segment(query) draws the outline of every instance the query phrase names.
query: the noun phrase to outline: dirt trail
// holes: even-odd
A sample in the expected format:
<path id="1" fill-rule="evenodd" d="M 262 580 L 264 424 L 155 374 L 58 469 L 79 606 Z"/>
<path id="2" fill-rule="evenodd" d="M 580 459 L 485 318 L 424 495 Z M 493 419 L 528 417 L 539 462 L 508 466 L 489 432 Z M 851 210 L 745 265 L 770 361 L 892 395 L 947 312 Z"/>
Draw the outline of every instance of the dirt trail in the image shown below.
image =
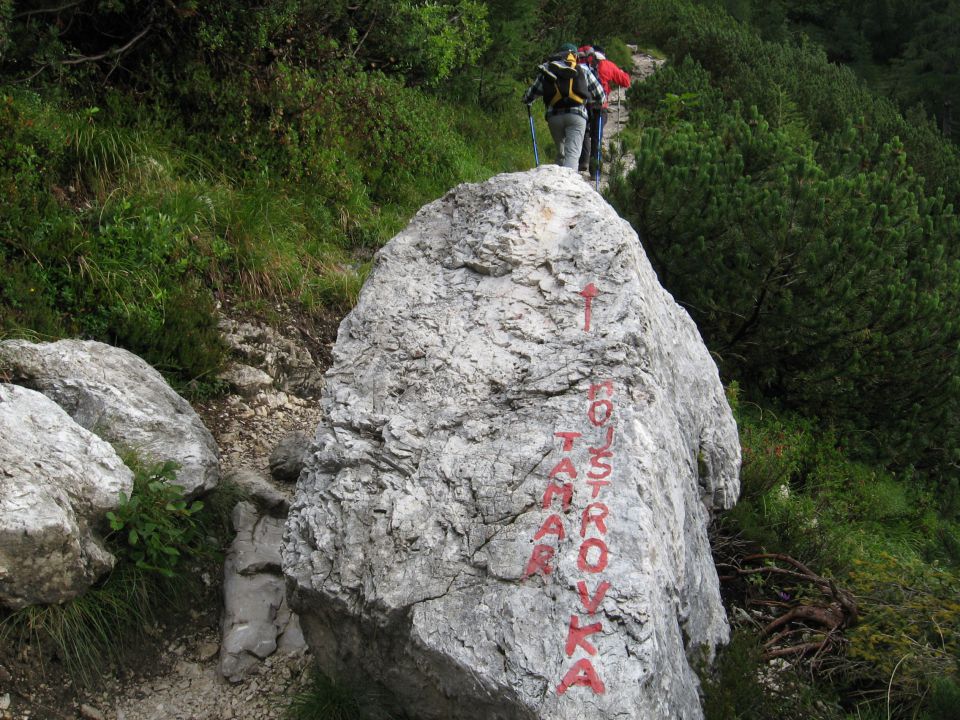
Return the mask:
<path id="1" fill-rule="evenodd" d="M 607 125 L 604 131 L 602 141 L 604 157 L 604 163 L 601 167 L 600 189 L 604 191 L 609 181 L 609 173 L 611 153 L 610 148 L 611 144 L 628 122 L 630 114 L 626 99 L 627 90 L 620 87 L 615 87 L 610 94 Z M 632 82 L 639 82 L 654 73 L 664 61 L 647 54 L 639 52 L 635 46 L 628 46 L 633 52 L 633 67 L 630 73 Z M 627 155 L 623 159 L 625 167 L 632 167 L 632 156 Z"/>

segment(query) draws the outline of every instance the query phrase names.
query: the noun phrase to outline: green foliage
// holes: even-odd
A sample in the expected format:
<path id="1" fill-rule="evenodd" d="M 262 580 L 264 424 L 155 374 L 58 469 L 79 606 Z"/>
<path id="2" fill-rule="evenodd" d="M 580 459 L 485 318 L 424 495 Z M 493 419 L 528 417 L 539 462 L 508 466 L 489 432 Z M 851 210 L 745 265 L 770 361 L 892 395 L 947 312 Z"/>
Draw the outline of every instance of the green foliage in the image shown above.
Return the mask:
<path id="1" fill-rule="evenodd" d="M 170 461 L 148 468 L 136 466 L 133 491 L 129 498 L 122 492 L 117 509 L 106 514 L 112 532 L 107 537 L 120 560 L 132 563 L 139 570 L 157 573 L 166 577 L 173 577 L 179 573 L 178 565 L 183 556 L 202 557 L 211 553 L 213 549 L 208 547 L 205 530 L 197 515 L 203 508 L 203 502 L 198 500 L 189 501 L 185 499 L 183 486 L 176 485 L 176 465 Z"/>
<path id="2" fill-rule="evenodd" d="M 9 29 L 12 13 L 12 0 L 0 0 L 0 62 L 2 62 L 9 43 Z"/>
<path id="3" fill-rule="evenodd" d="M 488 0 L 485 4 L 487 8 L 487 19 L 491 43 L 473 65 L 469 65 L 453 76 L 443 89 L 451 93 L 461 100 L 483 108 L 492 107 L 501 108 L 514 106 L 518 92 L 517 83 L 527 81 L 543 53 L 543 45 L 537 38 L 539 4 L 537 0 Z"/>
<path id="4" fill-rule="evenodd" d="M 50 191 L 61 176 L 65 164 L 63 134 L 54 124 L 48 124 L 44 107 L 35 96 L 0 92 L 0 195 L 5 199 L 0 205 L 0 263 L 5 268 L 0 284 L 0 327 L 8 332 L 21 328 L 29 328 L 40 334 L 56 334 L 62 326 L 54 299 L 46 292 L 49 280 L 47 268 L 37 262 L 32 247 L 63 235 L 70 222 Z"/>
<path id="5" fill-rule="evenodd" d="M 728 100 L 740 99 L 746 108 L 756 104 L 759 114 L 773 123 L 785 95 L 801 113 L 815 141 L 842 130 L 854 118 L 863 118 L 862 125 L 877 136 L 873 145 L 863 148 L 869 152 L 897 137 L 903 144 L 912 165 L 925 182 L 925 191 L 932 196 L 942 187 L 949 202 L 956 204 L 960 194 L 960 155 L 956 146 L 944 140 L 935 124 L 916 115 L 907 121 L 899 112 L 895 104 L 870 92 L 851 70 L 831 64 L 821 48 L 802 39 L 796 44 L 765 42 L 748 26 L 738 22 L 725 12 L 679 0 L 655 0 L 642 4 L 641 23 L 646 37 L 678 62 L 687 56 L 692 57 L 710 73 L 712 81 Z M 834 11 L 828 11 L 831 23 L 838 14 Z"/>
<path id="6" fill-rule="evenodd" d="M 942 194 L 928 194 L 897 139 L 881 144 L 875 130 L 849 121 L 814 143 L 808 117 L 790 92 L 766 103 L 775 115 L 773 120 L 737 101 L 727 102 L 705 68 L 690 60 L 663 73 L 633 95 L 645 106 L 647 127 L 635 149 L 637 166 L 623 181 L 611 183 L 610 200 L 639 231 L 662 282 L 692 314 L 726 374 L 798 408 L 816 408 L 816 414 L 846 431 L 871 432 L 860 446 L 896 463 L 952 463 L 960 445 L 949 421 L 960 402 L 957 310 L 960 306 L 960 257 L 953 241 L 960 223 Z"/>
<path id="7" fill-rule="evenodd" d="M 960 705 L 960 683 L 957 679 L 941 678 L 935 679 L 926 710 L 928 720 L 950 720 L 956 716 L 956 710 Z"/>
<path id="8" fill-rule="evenodd" d="M 195 606 L 205 593 L 218 593 L 217 588 L 207 588 L 201 580 L 203 573 L 219 577 L 219 552 L 230 536 L 229 514 L 242 495 L 235 486 L 223 485 L 202 501 L 185 502 L 180 489 L 170 483 L 176 480 L 172 465 L 168 463 L 151 468 L 135 467 L 134 488 L 130 498 L 122 498 L 121 507 L 106 518 L 112 530 L 105 541 L 118 562 L 104 579 L 79 596 L 61 604 L 26 607 L 13 612 L 0 613 L 0 646 L 14 654 L 29 645 L 33 655 L 40 658 L 47 674 L 62 683 L 64 674 L 79 686 L 95 686 L 118 665 L 142 660 L 158 625 Z M 132 456 L 126 460 L 137 466 Z"/>
<path id="9" fill-rule="evenodd" d="M 945 568 L 924 563 L 914 559 L 882 554 L 857 562 L 847 581 L 865 608 L 860 623 L 848 633 L 846 680 L 857 686 L 865 704 L 884 706 L 898 717 L 909 717 L 927 702 L 933 717 L 947 717 L 945 701 L 957 697 L 960 678 L 960 633 L 956 632 L 960 624 L 960 578 Z M 956 712 L 956 704 L 949 712 Z"/>
<path id="10" fill-rule="evenodd" d="M 787 413 L 760 412 L 754 405 L 745 405 L 738 413 L 742 449 L 741 500 L 729 515 L 730 521 L 752 541 L 771 552 L 783 552 L 841 574 L 850 569 L 855 561 L 882 553 L 944 560 L 950 556 L 943 539 L 956 529 L 951 520 L 938 515 L 935 494 L 925 489 L 909 471 L 897 476 L 853 459 L 831 431 L 819 430 L 813 422 Z"/>
<path id="11" fill-rule="evenodd" d="M 604 50 L 605 56 L 623 70 L 629 72 L 633 65 L 633 53 L 623 40 L 619 37 L 612 37 L 603 41 L 600 45 Z"/>
<path id="12" fill-rule="evenodd" d="M 727 9 L 741 20 L 752 21 L 768 39 L 785 40 L 789 33 L 807 35 L 823 46 L 829 60 L 847 64 L 879 91 L 886 93 L 897 100 L 903 109 L 920 104 L 928 116 L 936 116 L 942 124 L 946 110 L 944 103 L 958 97 L 956 37 L 960 23 L 960 4 L 950 0 L 876 0 L 870 3 L 852 3 L 841 0 L 814 2 L 791 0 L 778 0 L 774 3 L 756 3 L 743 14 L 737 15 L 726 2 Z M 771 17 L 770 4 L 776 7 L 775 13 Z M 953 138 L 958 138 L 955 128 Z"/>
<path id="13" fill-rule="evenodd" d="M 918 18 L 904 47 L 902 58 L 897 58 L 893 61 L 896 72 L 892 90 L 904 106 L 923 105 L 927 112 L 939 118 L 945 128 L 945 115 L 952 116 L 952 106 L 960 96 L 960 79 L 957 72 L 960 65 L 960 52 L 956 39 L 960 33 L 960 4 L 954 0 L 947 2 L 923 2 L 916 11 Z M 960 139 L 960 117 L 956 117 L 951 128 L 951 137 L 955 140 Z"/>
<path id="14" fill-rule="evenodd" d="M 436 84 L 446 79 L 456 70 L 465 65 L 475 64 L 489 44 L 490 40 L 487 30 L 487 8 L 484 3 L 473 0 L 459 0 L 452 2 L 421 3 L 404 0 L 394 4 L 395 11 L 394 20 L 397 38 L 402 38 L 403 45 L 400 49 L 400 67 L 407 72 L 414 71 L 429 84 Z"/>
<path id="15" fill-rule="evenodd" d="M 122 0 L 90 7 L 70 3 L 52 12 L 24 14 L 12 23 L 10 34 L 17 52 L 7 59 L 7 71 L 25 76 L 68 83 L 84 83 L 94 76 L 127 85 L 148 85 L 174 92 L 185 79 L 195 80 L 205 76 L 214 81 L 250 73 L 273 60 L 314 70 L 349 57 L 366 67 L 376 67 L 407 76 L 408 80 L 435 85 L 462 67 L 474 63 L 489 43 L 486 4 L 477 0 L 445 0 L 431 3 L 374 1 L 355 6 L 344 3 L 317 3 L 306 0 L 284 0 L 267 4 L 219 0 L 201 3 L 191 0 L 155 4 L 149 0 Z"/>
<path id="16" fill-rule="evenodd" d="M 250 298 L 285 298 L 309 307 L 320 303 L 346 310 L 356 299 L 372 251 L 401 228 L 414 210 L 458 181 L 488 178 L 495 169 L 528 167 L 526 125 L 513 115 L 488 114 L 410 89 L 395 78 L 363 72 L 346 62 L 333 74 L 283 62 L 294 55 L 282 55 L 266 69 L 215 83 L 211 73 L 192 75 L 177 87 L 177 100 L 155 96 L 153 114 L 137 111 L 131 97 L 118 88 L 76 112 L 19 92 L 5 94 L 0 119 L 4 130 L 0 180 L 11 201 L 0 207 L 0 253 L 8 271 L 0 288 L 0 332 L 51 337 L 81 335 L 128 347 L 164 371 L 176 386 L 201 394 L 217 390 L 213 377 L 223 359 L 212 295 L 226 291 Z M 240 39 L 209 35 L 205 41 L 230 44 Z M 181 109 L 203 104 L 208 110 L 179 116 Z M 473 148 L 463 138 L 478 137 Z"/>
<path id="17" fill-rule="evenodd" d="M 949 556 L 942 539 L 956 532 L 956 525 L 938 515 L 933 493 L 924 491 L 913 474 L 894 475 L 851 459 L 832 433 L 818 430 L 813 423 L 786 413 L 775 414 L 742 400 L 736 409 L 743 452 L 741 500 L 721 521 L 728 534 L 735 534 L 768 552 L 789 555 L 821 570 L 856 598 L 860 613 L 859 622 L 845 632 L 845 654 L 824 661 L 820 690 L 843 697 L 845 706 L 863 716 L 891 708 L 894 717 L 913 717 L 915 712 L 937 717 L 939 692 L 948 699 L 958 677 L 960 611 L 957 568 L 943 563 Z M 938 691 L 934 686 L 940 677 L 946 681 Z"/>
<path id="18" fill-rule="evenodd" d="M 321 302 L 325 306 L 346 312 L 355 305 L 359 297 L 361 289 L 370 269 L 369 263 L 358 268 L 342 266 L 327 270 L 308 286 L 304 293 L 304 301 L 309 305 L 315 302 Z"/>
<path id="19" fill-rule="evenodd" d="M 703 693 L 703 709 L 706 720 L 767 720 L 771 718 L 786 720 L 838 720 L 843 716 L 834 702 L 827 702 L 796 674 L 790 670 L 777 672 L 762 660 L 763 648 L 759 645 L 755 636 L 745 629 L 736 628 L 729 644 L 721 649 L 713 668 L 700 668 Z"/>
<path id="20" fill-rule="evenodd" d="M 765 717 L 763 708 L 767 701 L 767 695 L 760 680 L 761 649 L 750 635 L 745 633 L 735 633 L 728 646 L 722 649 L 712 673 L 702 677 L 704 715 L 707 720 L 727 720 L 733 718 L 749 719 Z"/>
<path id="21" fill-rule="evenodd" d="M 314 668 L 311 673 L 309 685 L 306 689 L 292 698 L 286 712 L 287 720 L 402 720 L 406 716 L 392 708 L 388 696 L 374 687 L 333 679 L 325 674 L 318 668 Z"/>

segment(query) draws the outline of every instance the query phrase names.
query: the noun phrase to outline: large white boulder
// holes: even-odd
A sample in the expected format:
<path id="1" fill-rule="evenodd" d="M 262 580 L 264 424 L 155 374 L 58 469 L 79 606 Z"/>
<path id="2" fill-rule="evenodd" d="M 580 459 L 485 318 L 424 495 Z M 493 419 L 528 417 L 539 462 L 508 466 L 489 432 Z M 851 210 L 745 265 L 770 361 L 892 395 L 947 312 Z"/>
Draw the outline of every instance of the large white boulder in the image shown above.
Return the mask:
<path id="1" fill-rule="evenodd" d="M 59 603 L 79 595 L 113 566 L 114 558 L 103 546 L 97 531 L 103 525 L 106 512 L 117 507 L 122 492 L 130 496 L 134 477 L 110 445 L 74 422 L 57 404 L 38 392 L 0 382 L 0 584 L 0 603 L 16 609 L 25 605 Z"/>
<path id="2" fill-rule="evenodd" d="M 134 451 L 144 462 L 163 462 L 171 460 L 178 464 L 177 483 L 184 487 L 187 495 L 194 496 L 214 488 L 219 482 L 219 451 L 211 434 L 188 402 L 173 390 L 159 373 L 143 359 L 126 350 L 95 341 L 65 340 L 49 343 L 34 343 L 23 340 L 0 341 L 0 363 L 12 377 L 14 382 L 42 392 L 63 408 L 76 422 L 117 446 Z"/>
<path id="3" fill-rule="evenodd" d="M 690 720 L 702 717 L 692 657 L 708 657 L 729 636 L 706 531 L 710 512 L 736 502 L 740 456 L 736 427 L 714 364 L 689 316 L 658 283 L 633 230 L 575 172 L 546 165 L 534 171 L 498 176 L 482 184 L 460 186 L 420 211 L 409 226 L 381 250 L 356 308 L 342 323 L 322 400 L 325 415 L 291 509 L 284 545 L 284 571 L 311 650 L 328 672 L 363 674 L 389 687 L 417 717 L 491 720 L 508 718 Z"/>

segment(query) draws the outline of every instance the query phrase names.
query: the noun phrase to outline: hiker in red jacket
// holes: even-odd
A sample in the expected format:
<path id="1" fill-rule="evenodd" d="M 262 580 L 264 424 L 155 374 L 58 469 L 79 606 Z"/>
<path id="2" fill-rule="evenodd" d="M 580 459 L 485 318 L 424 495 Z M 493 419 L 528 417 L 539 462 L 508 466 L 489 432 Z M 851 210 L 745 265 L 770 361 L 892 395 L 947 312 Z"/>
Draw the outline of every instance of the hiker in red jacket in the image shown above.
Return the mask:
<path id="1" fill-rule="evenodd" d="M 602 140 L 602 128 L 606 126 L 608 115 L 608 101 L 612 86 L 629 88 L 631 84 L 630 76 L 611 61 L 606 58 L 601 47 L 596 45 L 592 47 L 586 46 L 579 49 L 587 55 L 589 63 L 602 86 L 605 94 L 605 101 L 600 108 L 591 108 L 588 131 L 584 139 L 579 164 L 579 171 L 589 170 L 590 176 L 594 177 L 599 170 L 597 148 L 601 146 Z"/>

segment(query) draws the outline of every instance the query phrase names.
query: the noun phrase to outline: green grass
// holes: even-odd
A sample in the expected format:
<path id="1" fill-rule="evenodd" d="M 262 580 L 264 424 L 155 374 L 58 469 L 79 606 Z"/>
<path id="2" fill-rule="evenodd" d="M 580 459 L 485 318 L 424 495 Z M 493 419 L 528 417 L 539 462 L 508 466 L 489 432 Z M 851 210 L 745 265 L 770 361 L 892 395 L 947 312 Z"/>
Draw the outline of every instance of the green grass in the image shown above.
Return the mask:
<path id="1" fill-rule="evenodd" d="M 64 672 L 77 686 L 94 687 L 115 667 L 124 663 L 140 650 L 150 628 L 159 621 L 161 609 L 168 600 L 175 599 L 184 589 L 168 582 L 162 582 L 129 564 L 120 564 L 105 580 L 82 595 L 62 604 L 29 606 L 9 614 L 0 621 L 0 645 L 13 648 L 14 653 L 25 647 L 32 647 L 45 675 L 55 677 L 60 674 L 51 663 L 58 662 Z"/>
<path id="2" fill-rule="evenodd" d="M 409 720 L 408 716 L 393 707 L 388 694 L 368 684 L 332 678 L 315 667 L 311 672 L 308 685 L 304 690 L 292 697 L 285 716 L 287 720 Z"/>
<path id="3" fill-rule="evenodd" d="M 297 72 L 275 88 L 274 109 L 290 114 L 290 121 L 277 126 L 249 125 L 226 144 L 221 135 L 241 131 L 230 114 L 202 118 L 208 125 L 187 129 L 174 108 L 157 105 L 149 116 L 127 107 L 133 100 L 113 92 L 101 108 L 76 110 L 22 91 L 1 87 L 0 121 L 6 158 L 0 165 L 0 186 L 11 200 L 0 212 L 0 259 L 8 274 L 0 293 L 0 333 L 55 338 L 81 335 L 120 345 L 148 359 L 177 387 L 197 387 L 202 395 L 217 391 L 212 381 L 224 357 L 215 332 L 214 297 L 226 295 L 239 302 L 260 299 L 345 313 L 356 301 L 374 252 L 399 231 L 419 208 L 460 182 L 483 180 L 499 172 L 533 167 L 527 118 L 517 102 L 499 111 L 452 103 L 441 96 L 407 89 L 387 77 L 372 75 L 359 81 L 366 91 L 343 108 L 340 85 L 331 89 L 330 107 L 306 114 L 301 107 L 325 81 L 310 72 Z M 548 146 L 546 125 L 537 118 L 541 143 Z M 162 338 L 171 333 L 189 339 L 178 345 Z"/>

